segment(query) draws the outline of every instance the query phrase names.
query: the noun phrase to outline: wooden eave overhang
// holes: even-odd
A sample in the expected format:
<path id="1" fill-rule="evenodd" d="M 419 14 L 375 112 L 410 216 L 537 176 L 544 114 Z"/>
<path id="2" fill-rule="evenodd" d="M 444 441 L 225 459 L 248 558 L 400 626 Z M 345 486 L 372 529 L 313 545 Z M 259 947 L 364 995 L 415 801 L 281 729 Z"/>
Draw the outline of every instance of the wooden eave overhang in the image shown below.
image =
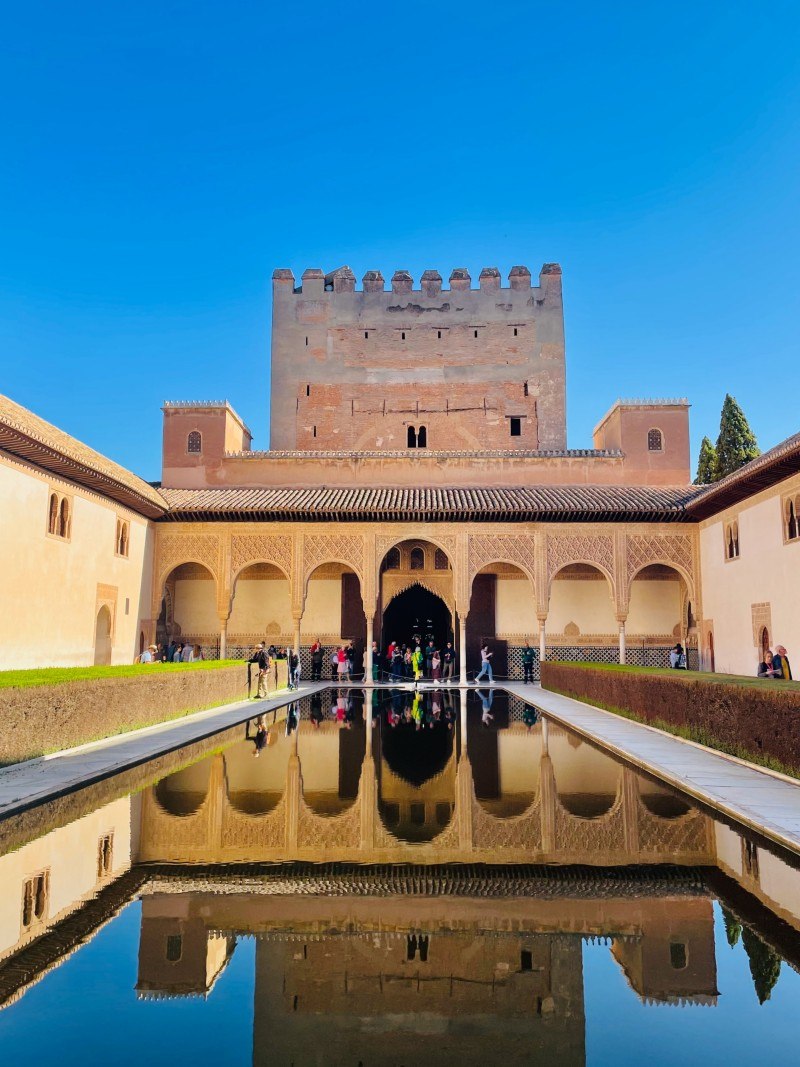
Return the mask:
<path id="1" fill-rule="evenodd" d="M 133 484 L 128 484 L 69 454 L 0 420 L 0 448 L 16 458 L 22 459 L 43 470 L 111 499 L 145 517 L 155 519 L 163 517 L 167 510 L 167 505 L 158 492 L 142 480 L 140 490 Z"/>

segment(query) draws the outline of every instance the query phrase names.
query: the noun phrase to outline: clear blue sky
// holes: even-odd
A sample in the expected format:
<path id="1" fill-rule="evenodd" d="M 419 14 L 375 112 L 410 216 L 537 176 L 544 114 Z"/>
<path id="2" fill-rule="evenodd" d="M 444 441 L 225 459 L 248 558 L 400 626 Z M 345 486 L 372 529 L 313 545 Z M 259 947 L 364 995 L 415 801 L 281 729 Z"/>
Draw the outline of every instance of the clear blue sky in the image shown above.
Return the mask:
<path id="1" fill-rule="evenodd" d="M 27 3 L 4 10 L 0 71 L 0 390 L 151 480 L 160 476 L 160 406 L 165 399 L 230 399 L 254 431 L 256 448 L 268 445 L 270 275 L 275 266 L 368 269 L 449 270 L 465 264 L 476 278 L 481 267 L 560 261 L 564 270 L 570 446 L 587 446 L 594 423 L 617 396 L 690 396 L 694 454 L 703 432 L 715 437 L 725 391 L 738 397 L 764 449 L 797 430 L 800 128 L 800 8 L 794 0 L 753 3 L 552 3 L 366 4 L 234 2 Z"/>

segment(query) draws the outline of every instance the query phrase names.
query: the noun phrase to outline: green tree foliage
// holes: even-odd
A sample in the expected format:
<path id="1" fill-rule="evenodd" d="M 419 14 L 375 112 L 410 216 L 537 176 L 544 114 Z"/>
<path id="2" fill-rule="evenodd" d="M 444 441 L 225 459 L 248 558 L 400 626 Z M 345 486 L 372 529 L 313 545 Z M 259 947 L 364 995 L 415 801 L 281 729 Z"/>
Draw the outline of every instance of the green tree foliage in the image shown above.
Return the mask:
<path id="1" fill-rule="evenodd" d="M 697 485 L 705 485 L 710 484 L 718 479 L 717 468 L 717 453 L 715 447 L 707 436 L 704 436 L 701 443 L 697 469 L 697 473 L 694 484 Z"/>
<path id="2" fill-rule="evenodd" d="M 770 998 L 772 990 L 777 982 L 781 967 L 781 958 L 752 931 L 745 926 L 742 930 L 742 943 L 748 956 L 750 969 L 756 994 L 761 1005 Z"/>
<path id="3" fill-rule="evenodd" d="M 730 394 L 726 394 L 721 413 L 719 436 L 716 445 L 717 469 L 717 479 L 732 473 L 761 454 L 756 439 L 740 406 Z"/>
<path id="4" fill-rule="evenodd" d="M 738 919 L 726 908 L 722 905 L 721 909 L 728 943 L 732 948 L 738 943 L 742 930 L 742 926 Z"/>

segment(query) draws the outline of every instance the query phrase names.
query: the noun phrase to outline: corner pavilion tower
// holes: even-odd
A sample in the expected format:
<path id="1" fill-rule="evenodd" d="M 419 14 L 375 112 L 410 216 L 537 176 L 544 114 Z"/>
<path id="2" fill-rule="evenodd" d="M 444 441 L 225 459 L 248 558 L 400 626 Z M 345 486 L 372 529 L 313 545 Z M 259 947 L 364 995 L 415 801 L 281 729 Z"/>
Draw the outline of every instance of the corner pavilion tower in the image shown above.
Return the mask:
<path id="1" fill-rule="evenodd" d="M 425 271 L 417 290 L 408 271 L 395 271 L 388 291 L 379 271 L 367 271 L 359 291 L 351 269 L 305 271 L 299 286 L 288 269 L 273 272 L 271 451 L 252 451 L 250 430 L 227 402 L 165 404 L 162 491 L 170 510 L 157 526 L 151 616 L 140 638 L 181 636 L 232 655 L 261 639 L 305 649 L 318 637 L 327 648 L 353 638 L 370 677 L 372 641 L 408 640 L 416 627 L 432 632 L 438 645 L 451 638 L 460 654 L 460 677 L 465 682 L 483 639 L 492 642 L 498 675 L 516 675 L 526 640 L 544 657 L 550 647 L 578 655 L 661 663 L 675 639 L 693 644 L 701 612 L 696 542 L 685 510 L 696 492 L 690 485 L 687 400 L 618 401 L 595 427 L 593 450 L 567 449 L 564 328 L 560 266 L 545 264 L 534 286 L 528 268 L 512 267 L 506 288 L 496 267 L 482 269 L 477 289 L 464 269 L 453 270 L 446 290 L 437 271 Z"/>

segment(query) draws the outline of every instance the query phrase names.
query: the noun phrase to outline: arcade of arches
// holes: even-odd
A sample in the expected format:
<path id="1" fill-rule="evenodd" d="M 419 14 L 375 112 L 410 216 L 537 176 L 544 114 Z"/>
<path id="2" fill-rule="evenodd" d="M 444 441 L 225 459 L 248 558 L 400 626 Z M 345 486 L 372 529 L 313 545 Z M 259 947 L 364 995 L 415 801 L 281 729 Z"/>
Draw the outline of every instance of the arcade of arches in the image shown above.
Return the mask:
<path id="1" fill-rule="evenodd" d="M 476 524 L 301 523 L 269 525 L 221 522 L 158 526 L 151 617 L 146 623 L 147 640 L 177 638 L 201 644 L 212 654 L 240 656 L 260 640 L 304 649 L 317 638 L 328 648 L 352 639 L 363 655 L 365 668 L 371 667 L 371 644 L 410 640 L 416 629 L 431 631 L 437 643 L 454 639 L 463 682 L 476 664 L 481 639 L 493 642 L 496 674 L 512 673 L 512 660 L 526 641 L 543 657 L 568 647 L 574 659 L 582 648 L 623 660 L 632 651 L 658 650 L 659 656 L 678 640 L 693 648 L 702 612 L 698 600 L 696 546 L 691 529 L 678 524 L 494 524 L 489 528 Z"/>

